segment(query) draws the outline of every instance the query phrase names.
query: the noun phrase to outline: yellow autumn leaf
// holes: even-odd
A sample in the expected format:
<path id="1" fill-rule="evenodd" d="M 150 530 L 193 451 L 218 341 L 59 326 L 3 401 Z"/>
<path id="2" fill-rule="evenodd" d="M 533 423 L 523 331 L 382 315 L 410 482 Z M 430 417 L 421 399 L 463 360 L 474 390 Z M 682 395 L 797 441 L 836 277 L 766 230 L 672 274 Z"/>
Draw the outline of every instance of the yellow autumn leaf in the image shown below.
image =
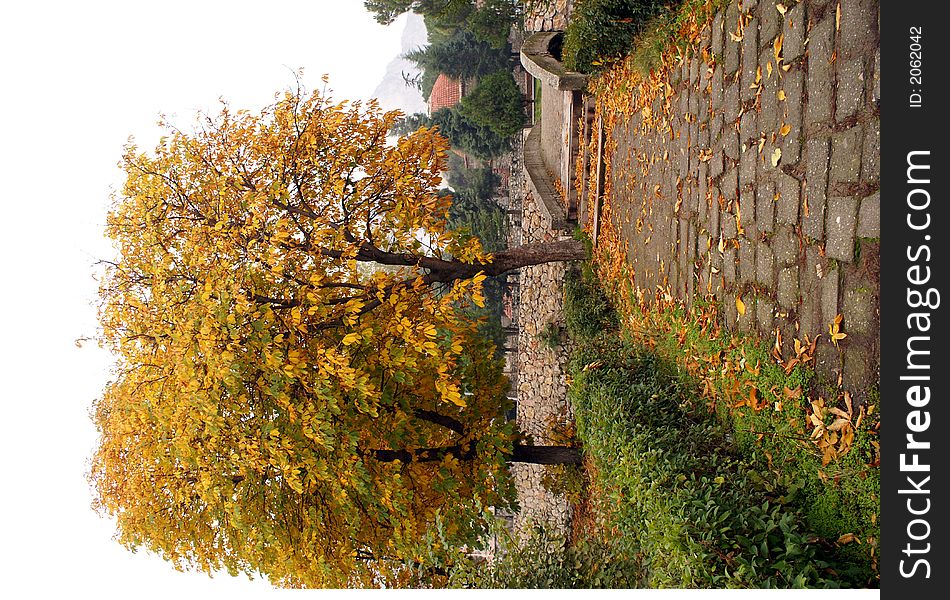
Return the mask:
<path id="1" fill-rule="evenodd" d="M 782 156 L 782 152 L 780 148 L 775 148 L 772 154 L 771 159 L 771 163 L 773 167 L 777 166 Z"/>
<path id="2" fill-rule="evenodd" d="M 788 124 L 783 124 L 780 129 L 780 134 L 783 136 L 787 136 L 790 132 L 792 127 Z"/>
<path id="3" fill-rule="evenodd" d="M 352 344 L 356 342 L 361 339 L 361 334 L 354 332 L 349 334 L 348 334 L 342 339 L 342 343 L 347 346 Z"/>
<path id="4" fill-rule="evenodd" d="M 786 95 L 784 90 L 779 90 L 777 93 L 777 98 L 779 101 L 783 101 L 786 99 Z"/>
<path id="5" fill-rule="evenodd" d="M 739 317 L 745 314 L 746 308 L 745 303 L 742 301 L 741 296 L 736 296 L 736 306 Z"/>
<path id="6" fill-rule="evenodd" d="M 784 16 L 786 14 L 787 10 L 786 6 L 780 3 L 775 5 L 776 10 L 782 15 Z"/>
<path id="7" fill-rule="evenodd" d="M 860 539 L 853 533 L 847 533 L 842 535 L 838 538 L 836 543 L 842 545 L 854 542 L 860 543 Z"/>

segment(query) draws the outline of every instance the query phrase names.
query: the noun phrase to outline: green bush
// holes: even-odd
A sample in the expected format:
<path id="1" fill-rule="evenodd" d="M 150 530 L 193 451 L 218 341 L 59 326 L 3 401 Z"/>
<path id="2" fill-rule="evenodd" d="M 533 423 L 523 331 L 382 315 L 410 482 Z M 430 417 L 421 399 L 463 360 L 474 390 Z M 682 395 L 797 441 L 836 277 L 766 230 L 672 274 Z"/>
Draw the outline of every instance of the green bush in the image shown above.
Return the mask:
<path id="1" fill-rule="evenodd" d="M 491 564 L 468 561 L 453 567 L 449 587 L 545 589 L 622 587 L 626 588 L 641 587 L 639 577 L 640 571 L 635 555 L 623 552 L 615 544 L 594 540 L 580 540 L 572 545 L 562 534 L 561 536 L 538 526 L 519 543 L 503 535 L 503 549 Z"/>
<path id="2" fill-rule="evenodd" d="M 823 548 L 811 542 L 800 512 L 780 500 L 778 492 L 769 492 L 756 482 L 762 479 L 736 451 L 724 427 L 708 411 L 690 411 L 687 396 L 693 392 L 677 381 L 674 367 L 664 363 L 654 355 L 616 337 L 600 336 L 583 345 L 571 360 L 574 383 L 571 392 L 581 441 L 593 459 L 601 487 L 612 497 L 614 527 L 643 553 L 644 584 L 649 587 L 830 587 L 839 583 L 830 574 Z"/>
<path id="3" fill-rule="evenodd" d="M 574 338 L 592 338 L 604 331 L 611 331 L 616 329 L 619 323 L 618 315 L 609 302 L 604 292 L 597 284 L 589 267 L 585 266 L 583 270 L 571 270 L 566 273 L 565 280 L 565 320 L 569 334 Z"/>
<path id="4" fill-rule="evenodd" d="M 474 123 L 488 127 L 498 135 L 507 138 L 512 136 L 524 126 L 526 119 L 523 96 L 511 72 L 507 70 L 492 73 L 482 78 L 474 89 L 460 100 L 459 113 Z"/>
<path id="5" fill-rule="evenodd" d="M 629 51 L 635 37 L 649 20 L 662 12 L 672 2 L 657 0 L 584 0 L 576 3 L 574 7 L 571 21 L 566 28 L 562 52 L 562 59 L 567 69 L 588 73 L 596 71 L 606 62 L 624 55 Z"/>

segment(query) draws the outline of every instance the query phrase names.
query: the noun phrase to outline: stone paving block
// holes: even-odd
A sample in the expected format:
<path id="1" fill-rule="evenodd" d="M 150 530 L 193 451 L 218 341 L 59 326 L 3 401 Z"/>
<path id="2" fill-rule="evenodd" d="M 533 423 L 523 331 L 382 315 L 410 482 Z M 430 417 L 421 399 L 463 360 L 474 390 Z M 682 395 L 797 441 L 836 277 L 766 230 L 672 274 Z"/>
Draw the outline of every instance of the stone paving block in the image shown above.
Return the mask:
<path id="1" fill-rule="evenodd" d="M 705 260 L 705 255 L 712 249 L 712 240 L 707 230 L 701 226 L 697 235 L 696 252 L 700 260 Z"/>
<path id="2" fill-rule="evenodd" d="M 787 63 L 794 61 L 804 53 L 805 48 L 804 43 L 807 25 L 806 16 L 806 6 L 805 2 L 801 2 L 788 9 L 785 15 L 782 28 L 783 40 L 782 56 Z"/>
<path id="3" fill-rule="evenodd" d="M 727 211 L 723 211 L 720 216 L 720 226 L 723 237 L 727 240 L 735 239 L 737 236 L 737 228 L 734 214 Z"/>
<path id="4" fill-rule="evenodd" d="M 724 29 L 724 47 L 723 52 L 724 58 L 723 63 L 724 69 L 724 73 L 727 77 L 735 73 L 739 66 L 739 43 L 732 40 L 730 33 L 736 33 L 738 26 L 738 8 L 736 3 L 730 3 L 726 10 Z"/>
<path id="5" fill-rule="evenodd" d="M 784 123 L 790 126 L 790 133 L 782 138 L 782 161 L 786 164 L 794 164 L 799 161 L 801 152 L 801 143 L 803 136 L 803 122 L 802 118 L 803 112 L 803 75 L 801 71 L 787 73 L 783 79 L 782 88 L 785 93 L 786 99 L 780 103 L 784 105 Z"/>
<path id="6" fill-rule="evenodd" d="M 875 102 L 880 102 L 881 95 L 880 86 L 880 49 L 878 48 L 875 53 L 873 78 L 872 99 Z"/>
<path id="7" fill-rule="evenodd" d="M 717 63 L 713 71 L 710 89 L 710 104 L 713 111 L 720 112 L 723 106 L 724 80 L 723 75 L 723 66 Z"/>
<path id="8" fill-rule="evenodd" d="M 688 232 L 689 234 L 689 225 L 688 220 L 684 218 L 680 218 L 678 221 L 678 228 L 677 243 L 680 250 L 679 255 L 680 253 L 681 264 L 690 259 Z"/>
<path id="9" fill-rule="evenodd" d="M 767 74 L 767 70 L 763 67 L 764 71 L 761 83 L 762 88 L 759 97 L 759 109 L 757 117 L 757 128 L 759 132 L 768 133 L 778 131 L 780 124 L 780 109 L 777 94 L 780 87 L 780 76 L 778 71 L 774 70 L 771 78 Z M 759 62 L 763 65 L 771 64 L 775 67 L 771 48 L 767 48 L 761 51 Z"/>
<path id="10" fill-rule="evenodd" d="M 869 287 L 863 287 L 851 290 L 844 290 L 841 312 L 843 316 L 842 330 L 848 334 L 869 335 L 874 334 L 876 325 L 875 310 L 876 303 L 874 291 Z"/>
<path id="11" fill-rule="evenodd" d="M 756 130 L 756 113 L 753 111 L 745 111 L 740 118 L 739 137 L 740 145 L 743 145 L 747 147 L 753 144 L 758 132 Z"/>
<path id="12" fill-rule="evenodd" d="M 782 16 L 775 7 L 775 0 L 765 0 L 759 4 L 758 8 L 759 24 L 759 44 L 760 48 L 771 48 L 774 39 L 781 29 Z"/>
<path id="13" fill-rule="evenodd" d="M 748 187 L 740 189 L 739 194 L 741 213 L 741 224 L 744 230 L 744 235 L 748 240 L 757 241 L 759 229 L 757 223 L 757 217 L 755 213 L 755 194 L 754 189 Z"/>
<path id="14" fill-rule="evenodd" d="M 724 17 L 722 11 L 716 13 L 713 19 L 711 29 L 711 52 L 717 60 L 717 62 L 721 62 L 723 51 L 723 41 L 726 36 L 723 30 Z"/>
<path id="15" fill-rule="evenodd" d="M 724 120 L 724 116 L 721 112 L 717 112 L 710 117 L 709 125 L 710 145 L 716 145 L 721 143 L 721 139 Z"/>
<path id="16" fill-rule="evenodd" d="M 880 238 L 880 219 L 881 215 L 880 198 L 880 192 L 862 199 L 860 204 L 856 234 L 858 237 L 867 238 Z"/>
<path id="17" fill-rule="evenodd" d="M 694 202 L 692 205 L 692 209 L 700 218 L 705 219 L 707 204 L 708 180 L 708 163 L 701 163 L 699 166 L 698 182 L 696 192 L 694 195 Z"/>
<path id="18" fill-rule="evenodd" d="M 820 297 L 808 294 L 803 289 L 801 301 L 798 308 L 800 329 L 798 335 L 799 339 L 803 339 L 804 334 L 813 339 L 817 334 L 822 333 Z"/>
<path id="19" fill-rule="evenodd" d="M 819 378 L 825 380 L 830 384 L 835 383 L 840 372 L 841 357 L 838 350 L 828 341 L 827 336 L 820 338 L 816 349 L 815 358 L 815 370 Z"/>
<path id="20" fill-rule="evenodd" d="M 863 57 L 859 56 L 846 61 L 836 60 L 837 72 L 837 95 L 835 113 L 835 120 L 840 122 L 855 115 L 864 105 L 865 78 Z"/>
<path id="21" fill-rule="evenodd" d="M 753 11 L 759 4 L 758 0 L 743 0 L 742 4 L 743 6 L 743 12 L 748 13 Z"/>
<path id="22" fill-rule="evenodd" d="M 807 87 L 808 101 L 805 113 L 805 119 L 809 125 L 831 121 L 834 87 L 830 82 L 834 82 L 834 71 L 831 60 L 834 49 L 834 14 L 825 17 L 813 26 L 809 34 L 808 53 L 808 70 Z"/>
<path id="23" fill-rule="evenodd" d="M 694 294 L 695 272 L 694 266 L 697 259 L 697 229 L 694 223 L 689 222 L 688 227 L 687 258 L 686 268 L 688 273 L 687 286 L 687 292 L 690 297 Z"/>
<path id="24" fill-rule="evenodd" d="M 700 62 L 699 67 L 699 83 L 698 81 L 699 88 L 703 93 L 702 97 L 708 99 L 708 90 L 712 76 L 711 70 L 706 62 Z"/>
<path id="25" fill-rule="evenodd" d="M 828 199 L 827 221 L 825 227 L 827 239 L 826 244 L 826 256 L 845 262 L 852 262 L 854 258 L 854 251 L 855 233 L 857 221 L 857 203 L 854 197 L 833 197 Z"/>
<path id="26" fill-rule="evenodd" d="M 756 165 L 759 155 L 756 146 L 747 146 L 741 155 L 739 165 L 739 185 L 740 189 L 753 184 L 756 176 Z"/>
<path id="27" fill-rule="evenodd" d="M 799 242 L 797 237 L 791 227 L 786 224 L 777 228 L 770 241 L 777 264 L 782 267 L 787 267 L 793 265 L 797 265 L 799 260 Z"/>
<path id="28" fill-rule="evenodd" d="M 739 140 L 739 134 L 736 128 L 733 124 L 728 124 L 724 126 L 722 141 L 722 145 L 725 156 L 732 161 L 739 161 L 740 153 L 741 146 Z"/>
<path id="29" fill-rule="evenodd" d="M 763 338 L 770 336 L 773 330 L 774 323 L 775 305 L 771 300 L 766 297 L 757 297 L 756 302 L 756 309 L 755 318 L 758 331 Z"/>
<path id="30" fill-rule="evenodd" d="M 869 388 L 880 379 L 879 372 L 879 361 L 874 355 L 872 349 L 864 345 L 851 344 L 846 338 L 842 344 L 843 363 L 842 368 L 842 385 L 844 389 L 851 390 L 856 402 L 866 402 Z"/>
<path id="31" fill-rule="evenodd" d="M 833 322 L 836 316 L 840 312 L 838 300 L 840 269 L 833 269 L 823 275 L 821 282 L 821 306 L 822 330 L 827 330 L 827 326 Z"/>
<path id="32" fill-rule="evenodd" d="M 697 285 L 700 296 L 711 292 L 711 272 L 708 260 L 699 268 Z"/>
<path id="33" fill-rule="evenodd" d="M 727 201 L 735 199 L 737 196 L 738 184 L 738 170 L 727 163 L 727 166 L 723 175 L 720 181 L 720 188 L 724 197 Z"/>
<path id="34" fill-rule="evenodd" d="M 799 301 L 798 270 L 797 264 L 789 267 L 785 267 L 780 270 L 778 276 L 777 290 L 776 291 L 778 304 L 782 309 L 791 310 L 797 306 Z"/>
<path id="35" fill-rule="evenodd" d="M 740 238 L 740 243 L 738 251 L 738 275 L 740 283 L 754 283 L 756 279 L 756 264 L 755 260 L 756 254 L 756 244 Z"/>
<path id="36" fill-rule="evenodd" d="M 856 183 L 859 178 L 861 166 L 863 135 L 862 127 L 858 125 L 847 130 L 834 134 L 831 141 L 831 155 L 829 169 L 829 180 L 832 184 L 844 182 L 851 183 Z"/>
<path id="37" fill-rule="evenodd" d="M 826 201 L 826 193 L 828 181 L 829 141 L 825 139 L 809 139 L 806 144 L 806 188 L 805 192 L 808 209 L 802 213 L 802 229 L 804 234 L 813 240 L 824 240 L 824 217 Z"/>
<path id="38" fill-rule="evenodd" d="M 801 289 L 803 298 L 808 297 L 813 297 L 817 298 L 820 294 L 820 289 L 821 279 L 827 270 L 827 260 L 822 258 L 818 250 L 818 246 L 814 244 L 804 246 L 804 263 L 802 268 L 799 273 L 799 282 Z"/>
<path id="39" fill-rule="evenodd" d="M 724 126 L 728 127 L 737 120 L 739 116 L 740 104 L 739 83 L 732 81 L 731 77 L 724 90 L 723 109 L 725 120 Z"/>
<path id="40" fill-rule="evenodd" d="M 769 288 L 775 287 L 775 268 L 773 250 L 765 243 L 758 243 L 756 253 L 756 280 L 759 284 Z"/>
<path id="41" fill-rule="evenodd" d="M 723 168 L 724 156 L 722 151 L 715 151 L 708 163 L 709 167 L 709 177 L 714 180 L 720 176 L 723 172 Z"/>
<path id="42" fill-rule="evenodd" d="M 699 80 L 700 72 L 700 58 L 694 54 L 690 59 L 689 64 L 689 79 L 690 85 L 694 87 L 698 84 Z"/>
<path id="43" fill-rule="evenodd" d="M 773 226 L 775 209 L 775 185 L 773 181 L 769 180 L 759 180 L 756 190 L 755 199 L 755 208 L 756 220 L 759 230 L 763 232 L 769 233 L 773 230 Z"/>
<path id="44" fill-rule="evenodd" d="M 734 247 L 730 244 L 723 252 L 722 265 L 722 272 L 724 281 L 731 284 L 735 282 L 737 278 L 737 253 Z"/>
<path id="45" fill-rule="evenodd" d="M 745 305 L 745 310 L 743 314 L 738 315 L 738 320 L 736 324 L 737 329 L 744 333 L 751 333 L 755 328 L 755 316 L 757 300 L 754 296 L 746 295 L 742 298 Z"/>
<path id="46" fill-rule="evenodd" d="M 840 0 L 841 13 L 840 26 L 840 38 L 839 45 L 841 58 L 849 58 L 861 56 L 867 49 L 868 44 L 876 39 L 878 19 L 878 2 L 871 0 Z"/>
<path id="47" fill-rule="evenodd" d="M 711 236 L 714 240 L 718 240 L 720 232 L 720 206 L 718 201 L 720 190 L 716 185 L 711 188 L 711 201 L 707 205 L 706 221 L 705 225 Z"/>
<path id="48" fill-rule="evenodd" d="M 752 86 L 756 78 L 756 73 L 759 68 L 758 59 L 758 19 L 754 17 L 747 22 L 744 30 L 743 39 L 741 43 L 742 63 L 742 74 L 740 79 L 741 87 L 741 92 L 740 96 L 742 100 L 749 100 L 755 97 L 756 91 Z M 764 65 L 762 69 L 764 72 Z"/>
<path id="49" fill-rule="evenodd" d="M 736 329 L 738 317 L 737 308 L 734 296 L 727 297 L 726 294 L 732 290 L 724 290 L 723 298 L 724 316 L 724 324 L 728 330 Z"/>
<path id="50" fill-rule="evenodd" d="M 777 176 L 777 181 L 776 185 L 778 196 L 776 203 L 776 223 L 781 224 L 793 225 L 798 224 L 801 188 L 801 182 L 797 179 L 789 175 L 783 173 Z"/>
<path id="51" fill-rule="evenodd" d="M 861 181 L 876 182 L 880 181 L 880 122 L 878 118 L 875 118 L 865 126 L 864 131 L 865 131 L 862 151 L 861 177 Z"/>

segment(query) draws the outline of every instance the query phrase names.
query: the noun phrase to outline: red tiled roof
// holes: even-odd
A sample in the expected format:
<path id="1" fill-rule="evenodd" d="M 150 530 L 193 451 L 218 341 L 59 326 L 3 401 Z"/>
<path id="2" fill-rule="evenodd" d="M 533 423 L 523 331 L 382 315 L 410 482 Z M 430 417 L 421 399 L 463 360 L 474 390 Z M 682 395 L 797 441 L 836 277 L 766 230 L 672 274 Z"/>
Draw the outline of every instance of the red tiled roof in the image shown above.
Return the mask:
<path id="1" fill-rule="evenodd" d="M 440 74 L 434 84 L 429 97 L 429 111 L 430 115 L 440 109 L 453 107 L 460 101 L 461 95 L 461 82 L 444 74 Z"/>

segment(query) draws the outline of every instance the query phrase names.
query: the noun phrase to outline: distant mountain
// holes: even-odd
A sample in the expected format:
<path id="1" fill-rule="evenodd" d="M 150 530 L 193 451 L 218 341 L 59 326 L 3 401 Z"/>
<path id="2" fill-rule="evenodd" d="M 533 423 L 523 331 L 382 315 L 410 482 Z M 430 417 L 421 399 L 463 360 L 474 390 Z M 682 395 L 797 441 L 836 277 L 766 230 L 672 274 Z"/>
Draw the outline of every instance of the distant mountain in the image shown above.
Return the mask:
<path id="1" fill-rule="evenodd" d="M 403 34 L 400 55 L 394 58 L 387 66 L 386 74 L 373 93 L 373 97 L 377 98 L 383 110 L 402 110 L 406 115 L 418 112 L 426 112 L 426 104 L 418 88 L 406 86 L 402 73 L 407 73 L 410 77 L 417 76 L 420 72 L 412 62 L 401 57 L 408 52 L 427 45 L 427 33 L 422 17 L 411 12 L 406 15 L 406 22 Z"/>

